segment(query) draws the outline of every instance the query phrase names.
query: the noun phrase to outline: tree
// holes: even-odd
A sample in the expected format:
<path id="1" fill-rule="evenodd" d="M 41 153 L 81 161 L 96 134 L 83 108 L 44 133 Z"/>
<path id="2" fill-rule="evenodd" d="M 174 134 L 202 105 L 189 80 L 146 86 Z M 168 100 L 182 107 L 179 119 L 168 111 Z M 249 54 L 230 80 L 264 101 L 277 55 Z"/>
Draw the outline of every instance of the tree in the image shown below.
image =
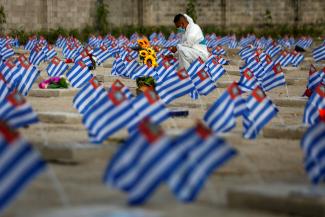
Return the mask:
<path id="1" fill-rule="evenodd" d="M 97 1 L 96 14 L 95 24 L 97 31 L 101 34 L 107 34 L 108 32 L 108 21 L 107 19 L 109 12 L 108 6 L 102 1 L 104 0 L 99 0 Z"/>
<path id="2" fill-rule="evenodd" d="M 4 8 L 1 4 L 0 9 L 0 32 L 3 33 L 4 29 L 3 25 L 6 23 L 6 15 L 4 9 Z"/>
<path id="3" fill-rule="evenodd" d="M 195 9 L 196 5 L 196 0 L 187 0 L 186 13 L 188 15 L 192 18 L 194 22 L 195 22 L 197 18 L 196 7 Z"/>

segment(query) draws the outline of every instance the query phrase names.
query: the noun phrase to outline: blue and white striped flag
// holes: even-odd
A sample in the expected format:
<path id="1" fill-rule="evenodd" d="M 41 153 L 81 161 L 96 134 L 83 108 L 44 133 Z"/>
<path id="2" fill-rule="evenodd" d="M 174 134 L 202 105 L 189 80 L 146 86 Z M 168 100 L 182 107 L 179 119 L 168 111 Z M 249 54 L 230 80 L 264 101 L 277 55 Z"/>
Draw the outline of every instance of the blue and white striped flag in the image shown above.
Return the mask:
<path id="1" fill-rule="evenodd" d="M 153 77 L 157 77 L 157 75 L 154 68 L 153 67 L 149 67 L 145 64 L 142 64 L 144 65 L 138 67 L 131 76 L 132 79 L 135 79 L 139 77 L 149 77 L 147 76 Z"/>
<path id="2" fill-rule="evenodd" d="M 83 119 L 83 123 L 88 130 L 89 137 L 91 142 L 96 143 L 101 143 L 116 132 L 121 129 L 127 127 L 132 120 L 137 115 L 132 107 L 131 101 L 127 99 L 126 95 L 119 89 L 111 88 L 108 94 L 108 96 L 101 99 L 84 114 Z"/>
<path id="3" fill-rule="evenodd" d="M 321 182 L 325 182 L 325 120 L 323 116 L 322 119 L 318 121 L 308 128 L 303 137 L 301 141 L 301 147 L 303 152 L 305 169 L 310 179 L 313 184 L 318 184 Z"/>
<path id="4" fill-rule="evenodd" d="M 190 67 L 187 70 L 194 85 L 200 95 L 207 95 L 216 89 L 216 87 L 214 83 L 211 79 L 209 75 L 205 70 L 205 64 L 200 57 L 198 59 L 191 63 Z"/>
<path id="5" fill-rule="evenodd" d="M 240 89 L 244 92 L 248 92 L 251 91 L 257 87 L 260 83 L 257 79 L 254 74 L 249 68 L 245 68 L 243 72 L 242 70 L 241 76 L 238 82 L 238 85 Z"/>
<path id="6" fill-rule="evenodd" d="M 316 87 L 316 88 L 306 104 L 304 112 L 303 123 L 307 125 L 312 125 L 316 123 L 319 119 L 320 118 L 319 114 L 319 110 L 325 109 L 325 84 L 321 83 Z"/>
<path id="7" fill-rule="evenodd" d="M 0 124 L 0 147 L 1 151 L 0 160 L 0 169 L 1 173 L 0 178 L 0 213 L 3 213 L 6 208 L 14 201 L 22 190 L 41 172 L 45 169 L 46 165 L 45 161 L 43 160 L 38 151 L 33 149 L 32 145 L 31 145 L 16 132 L 11 130 L 7 125 L 2 122 Z"/>
<path id="8" fill-rule="evenodd" d="M 195 200 L 209 177 L 213 173 L 236 155 L 237 151 L 226 143 L 224 140 L 218 137 L 202 124 L 199 123 L 198 125 L 188 130 L 177 138 L 176 139 L 174 146 L 180 148 L 185 153 L 185 157 L 179 165 L 175 165 L 176 169 L 168 179 L 168 184 L 177 199 L 183 202 L 191 202 Z"/>
<path id="9" fill-rule="evenodd" d="M 130 121 L 129 129 L 131 132 L 135 130 L 138 123 L 142 120 L 147 117 L 150 117 L 150 121 L 155 124 L 159 124 L 164 121 L 168 119 L 170 116 L 170 112 L 163 101 L 161 101 L 159 97 L 154 90 L 152 90 L 148 89 L 140 95 L 135 98 L 133 98 L 132 102 L 132 106 L 136 113 L 137 114 L 135 118 Z"/>
<path id="10" fill-rule="evenodd" d="M 88 67 L 86 66 L 84 62 L 80 61 L 78 62 L 76 62 L 72 68 L 68 71 L 66 75 L 72 86 L 76 88 L 80 88 L 90 80 L 93 76 L 90 71 Z"/>
<path id="11" fill-rule="evenodd" d="M 96 58 L 96 62 L 99 64 L 103 63 L 104 62 L 109 58 L 113 56 L 113 52 L 112 54 L 109 49 L 105 46 L 103 45 L 101 46 L 95 50 L 94 49 L 93 56 L 97 57 Z"/>
<path id="12" fill-rule="evenodd" d="M 1 49 L 0 55 L 2 60 L 3 61 L 7 59 L 15 54 L 13 49 L 12 48 L 10 44 L 5 44 L 7 45 L 4 45 Z"/>
<path id="13" fill-rule="evenodd" d="M 321 45 L 313 50 L 313 57 L 316 63 L 317 62 L 318 62 L 322 60 L 325 60 L 325 44 Z"/>
<path id="14" fill-rule="evenodd" d="M 311 64 L 309 72 L 309 75 L 307 84 L 307 88 L 312 91 L 321 83 L 325 74 L 325 68 L 324 66 L 323 70 L 317 71 L 317 70 L 313 64 Z"/>
<path id="15" fill-rule="evenodd" d="M 29 62 L 27 58 L 23 55 L 21 55 L 18 59 L 17 65 L 17 69 L 15 72 L 16 75 L 18 75 L 18 77 L 15 82 L 17 82 L 16 88 L 18 91 L 20 93 L 25 96 L 27 96 L 33 84 L 36 80 L 40 74 L 40 71 L 34 65 Z"/>
<path id="16" fill-rule="evenodd" d="M 57 57 L 53 57 L 50 62 L 46 69 L 47 72 L 50 77 L 58 77 L 63 75 L 68 68 L 68 65 Z"/>
<path id="17" fill-rule="evenodd" d="M 1 121 L 5 121 L 10 127 L 15 129 L 18 128 L 27 126 L 33 124 L 38 123 L 38 119 L 37 115 L 33 110 L 30 104 L 28 104 L 24 98 L 19 94 L 15 92 L 12 92 L 7 95 L 5 99 L 0 102 L 0 119 Z"/>
<path id="18" fill-rule="evenodd" d="M 176 72 L 178 73 L 174 73 L 170 75 L 164 79 L 160 80 L 158 80 L 155 88 L 162 101 L 163 101 L 167 104 L 178 98 L 191 93 L 195 89 L 184 67 L 181 69 Z"/>
<path id="19" fill-rule="evenodd" d="M 75 96 L 73 99 L 73 104 L 80 114 L 84 114 L 100 100 L 104 97 L 107 97 L 107 92 L 104 87 L 100 84 L 96 78 L 97 77 L 93 77 L 83 86 Z"/>
<path id="20" fill-rule="evenodd" d="M 147 119 L 146 119 L 139 124 L 138 131 L 131 136 L 119 149 L 114 155 L 107 168 L 104 175 L 104 183 L 111 186 L 127 192 L 130 205 L 131 204 L 141 204 L 148 200 L 149 198 L 159 186 L 173 171 L 183 158 L 181 147 L 175 147 L 171 138 L 165 136 L 163 131 L 157 126 L 153 124 Z"/>
<path id="21" fill-rule="evenodd" d="M 19 76 L 17 73 L 15 73 L 17 69 L 16 62 L 15 64 L 16 59 L 12 57 L 8 59 L 0 65 L 0 72 L 3 76 L 7 84 L 9 89 L 12 90 L 16 87 L 17 84 L 16 83 Z"/>
<path id="22" fill-rule="evenodd" d="M 213 104 L 205 114 L 203 118 L 207 126 L 217 133 L 221 133 L 230 131 L 232 129 L 236 126 L 236 118 L 244 113 L 246 109 L 246 102 L 241 96 L 241 91 L 239 88 L 238 84 L 234 82 L 235 83 L 230 84 L 227 89 Z"/>
<path id="23" fill-rule="evenodd" d="M 209 74 L 212 80 L 213 81 L 215 82 L 226 72 L 221 63 L 220 65 L 219 62 L 217 58 L 217 56 L 212 56 L 211 61 L 206 61 L 206 65 L 207 71 Z"/>
<path id="24" fill-rule="evenodd" d="M 244 114 L 244 121 L 243 119 L 244 130 L 243 134 L 245 138 L 252 139 L 256 138 L 261 129 L 266 125 L 267 125 L 272 118 L 275 117 L 278 112 L 278 109 L 266 95 L 260 87 L 256 87 L 252 92 L 250 96 L 247 99 L 247 104 L 246 102 L 247 108 L 246 112 Z"/>
<path id="25" fill-rule="evenodd" d="M 264 91 L 268 91 L 274 88 L 279 86 L 286 85 L 286 82 L 284 74 L 282 69 L 280 63 L 278 63 L 273 66 L 272 70 L 269 71 L 265 73 L 262 83 L 262 86 Z"/>
<path id="26" fill-rule="evenodd" d="M 4 100 L 5 100 L 6 97 L 9 93 L 9 89 L 7 85 L 6 81 L 2 74 L 0 72 L 0 103 Z"/>
<path id="27" fill-rule="evenodd" d="M 29 62 L 33 64 L 34 65 L 38 66 L 40 63 L 46 59 L 46 56 L 42 48 L 42 45 L 38 44 L 37 44 L 31 52 L 29 58 Z"/>
<path id="28" fill-rule="evenodd" d="M 292 54 L 293 58 L 291 62 L 294 67 L 296 67 L 304 60 L 304 56 L 300 53 L 294 50 L 293 52 L 292 50 L 291 56 Z"/>

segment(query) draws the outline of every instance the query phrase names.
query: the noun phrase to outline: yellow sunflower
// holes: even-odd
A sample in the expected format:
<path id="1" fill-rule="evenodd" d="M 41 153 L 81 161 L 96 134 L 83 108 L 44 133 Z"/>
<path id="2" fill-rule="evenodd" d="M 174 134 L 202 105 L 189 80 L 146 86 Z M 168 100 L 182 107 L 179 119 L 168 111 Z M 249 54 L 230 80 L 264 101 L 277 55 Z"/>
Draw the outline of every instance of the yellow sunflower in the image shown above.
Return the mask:
<path id="1" fill-rule="evenodd" d="M 147 49 L 148 54 L 154 56 L 155 58 L 156 54 L 156 53 L 154 49 L 150 47 L 148 48 Z"/>
<path id="2" fill-rule="evenodd" d="M 142 38 L 144 39 L 138 39 L 138 45 L 142 48 L 146 49 L 146 48 L 150 47 L 150 44 L 147 38 Z"/>
<path id="3" fill-rule="evenodd" d="M 139 53 L 141 58 L 142 57 L 145 58 L 148 54 L 149 53 L 145 50 L 141 50 Z"/>
<path id="4" fill-rule="evenodd" d="M 155 58 L 151 55 L 147 55 L 144 60 L 144 63 L 149 67 L 154 67 L 158 66 L 158 65 Z"/>

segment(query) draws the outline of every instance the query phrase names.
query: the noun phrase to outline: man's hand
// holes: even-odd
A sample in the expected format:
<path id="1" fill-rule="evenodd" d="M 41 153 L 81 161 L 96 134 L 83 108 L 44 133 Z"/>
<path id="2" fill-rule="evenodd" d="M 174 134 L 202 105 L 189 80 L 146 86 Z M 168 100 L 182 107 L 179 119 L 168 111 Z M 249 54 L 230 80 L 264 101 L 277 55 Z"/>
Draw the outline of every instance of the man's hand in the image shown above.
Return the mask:
<path id="1" fill-rule="evenodd" d="M 174 46 L 173 45 L 170 49 L 170 51 L 174 53 L 177 52 L 177 48 Z"/>

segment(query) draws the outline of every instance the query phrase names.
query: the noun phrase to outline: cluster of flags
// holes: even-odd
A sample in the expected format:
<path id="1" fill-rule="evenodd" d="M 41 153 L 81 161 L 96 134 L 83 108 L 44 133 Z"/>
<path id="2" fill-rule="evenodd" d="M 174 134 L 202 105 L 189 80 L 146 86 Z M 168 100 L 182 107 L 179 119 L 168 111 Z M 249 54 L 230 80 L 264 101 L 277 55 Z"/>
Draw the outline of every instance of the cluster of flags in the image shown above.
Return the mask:
<path id="1" fill-rule="evenodd" d="M 170 189 L 177 199 L 183 202 L 190 202 L 196 199 L 200 191 L 210 175 L 236 155 L 237 151 L 229 145 L 222 139 L 218 137 L 208 128 L 199 122 L 195 127 L 191 128 L 175 138 L 171 138 L 165 134 L 161 128 L 151 122 L 149 118 L 145 118 L 138 126 L 136 132 L 129 137 L 119 148 L 112 158 L 108 165 L 103 178 L 104 183 L 127 193 L 128 195 L 128 202 L 131 204 L 141 204 L 147 201 L 157 188 L 163 183 L 167 183 Z"/>
<path id="2" fill-rule="evenodd" d="M 16 57 L 13 48 L 19 46 L 19 40 L 10 37 L 0 38 L 0 140 L 1 152 L 0 157 L 2 172 L 0 176 L 0 185 L 6 186 L 6 191 L 0 192 L 0 213 L 23 187 L 45 167 L 44 162 L 37 151 L 13 130 L 39 122 L 37 115 L 23 97 L 27 95 L 33 84 L 40 74 L 38 67 L 42 62 L 47 62 L 46 71 L 50 77 L 66 75 L 72 86 L 80 89 L 73 100 L 73 105 L 82 116 L 82 121 L 87 129 L 90 141 L 96 144 L 102 143 L 119 130 L 128 129 L 129 137 L 121 146 L 108 165 L 103 178 L 104 183 L 127 192 L 130 204 L 140 204 L 145 202 L 162 183 L 166 183 L 177 199 L 183 202 L 190 202 L 195 200 L 210 175 L 236 155 L 237 151 L 219 137 L 219 134 L 228 132 L 234 128 L 240 116 L 243 121 L 243 138 L 255 139 L 259 133 L 278 113 L 278 109 L 267 96 L 265 92 L 286 84 L 285 77 L 282 68 L 289 65 L 298 66 L 304 60 L 304 56 L 295 50 L 288 52 L 294 46 L 309 48 L 312 43 L 312 38 L 283 38 L 276 41 L 271 38 L 258 38 L 252 34 L 237 40 L 235 35 L 222 37 L 209 33 L 205 38 L 211 55 L 204 61 L 200 58 L 194 61 L 188 69 L 180 68 L 177 59 L 167 57 L 172 52 L 167 49 L 180 43 L 180 34 L 171 33 L 167 39 L 162 33 L 154 33 L 149 36 L 151 45 L 163 48 L 157 53 L 158 67 L 152 68 L 138 63 L 138 53 L 133 49 L 141 35 L 135 33 L 129 38 L 122 36 L 116 38 L 109 34 L 104 37 L 98 36 L 89 37 L 87 47 L 74 37 L 59 37 L 54 46 L 50 45 L 44 37 L 31 36 L 24 48 L 30 51 L 29 59 L 23 55 Z M 245 63 L 240 69 L 241 76 L 238 82 L 234 82 L 224 91 L 203 116 L 203 123 L 199 123 L 176 137 L 170 138 L 157 126 L 172 116 L 166 105 L 185 95 L 190 95 L 194 99 L 208 95 L 217 89 L 215 84 L 226 72 L 223 66 L 227 64 L 225 47 L 233 48 L 242 47 L 238 54 Z M 324 138 L 325 82 L 324 71 L 311 66 L 307 88 L 313 92 L 306 105 L 303 122 L 310 126 L 301 142 L 305 157 L 305 167 L 314 184 L 325 179 L 324 148 Z M 121 81 L 117 80 L 106 90 L 91 72 L 90 68 L 103 63 L 110 57 L 115 57 L 112 71 L 113 75 L 134 79 L 150 75 L 157 81 L 154 89 L 149 89 L 136 97 Z M 315 62 L 324 60 L 324 43 L 313 51 Z M 61 48 L 65 60 L 61 60 L 57 55 L 56 48 Z M 242 96 L 247 91 L 246 98 Z"/>
<path id="3" fill-rule="evenodd" d="M 303 121 L 308 127 L 301 141 L 301 147 L 303 152 L 304 160 L 304 166 L 306 171 L 309 178 L 313 184 L 317 184 L 325 181 L 325 117 L 325 88 L 324 83 L 320 83 L 315 90 L 309 99 L 307 103 L 305 108 Z"/>

